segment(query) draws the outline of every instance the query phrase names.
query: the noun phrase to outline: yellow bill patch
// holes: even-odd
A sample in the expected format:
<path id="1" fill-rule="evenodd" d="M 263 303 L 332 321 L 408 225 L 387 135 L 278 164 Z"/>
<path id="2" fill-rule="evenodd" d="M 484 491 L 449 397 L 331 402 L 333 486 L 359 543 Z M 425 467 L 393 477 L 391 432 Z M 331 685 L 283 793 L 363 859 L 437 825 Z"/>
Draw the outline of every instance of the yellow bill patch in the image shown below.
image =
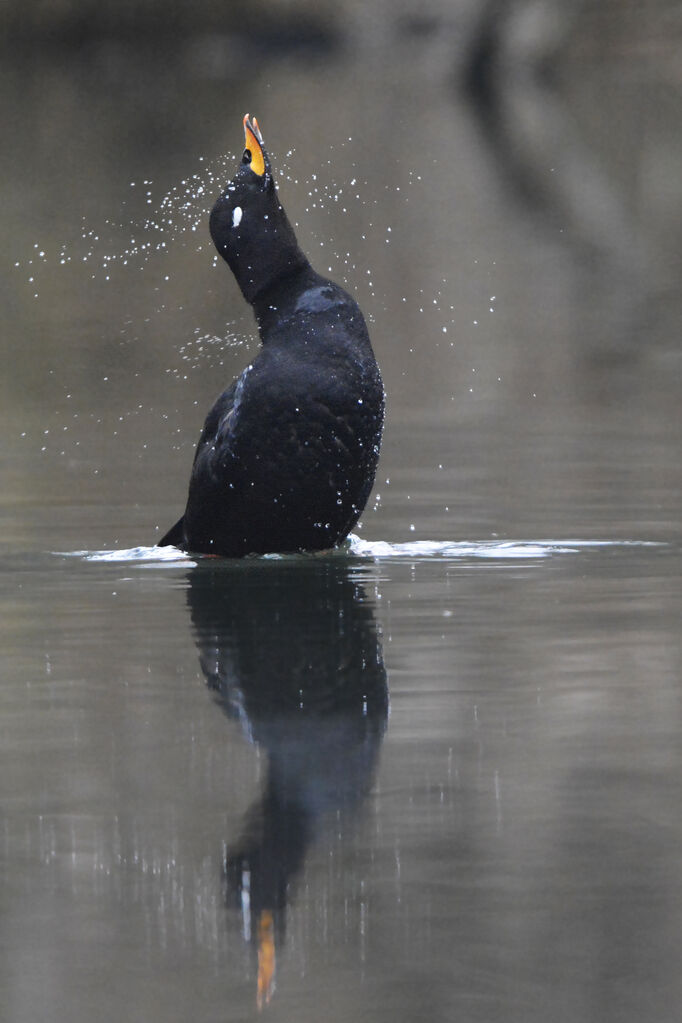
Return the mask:
<path id="1" fill-rule="evenodd" d="M 273 913 L 269 910 L 262 910 L 258 923 L 258 968 L 257 991 L 257 1008 L 260 1010 L 270 1002 L 275 987 L 275 942 Z"/>
<path id="2" fill-rule="evenodd" d="M 265 175 L 265 163 L 261 145 L 262 140 L 256 119 L 253 119 L 253 126 L 249 120 L 249 116 L 247 113 L 243 119 L 245 135 L 245 147 L 251 154 L 250 169 L 259 176 Z"/>

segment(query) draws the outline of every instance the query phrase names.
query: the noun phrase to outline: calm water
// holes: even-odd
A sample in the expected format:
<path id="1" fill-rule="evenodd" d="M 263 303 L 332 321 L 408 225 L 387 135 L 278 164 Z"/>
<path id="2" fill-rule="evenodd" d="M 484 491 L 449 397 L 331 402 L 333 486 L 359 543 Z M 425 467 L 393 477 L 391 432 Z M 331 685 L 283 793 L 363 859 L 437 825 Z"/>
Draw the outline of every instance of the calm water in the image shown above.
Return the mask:
<path id="1" fill-rule="evenodd" d="M 409 45 L 392 36 L 326 65 L 274 61 L 249 87 L 110 53 L 5 67 L 2 105 L 15 140 L 2 157 L 4 274 L 0 747 L 0 1017 L 13 1023 L 110 1021 L 315 1020 L 677 1021 L 682 996 L 678 954 L 682 935 L 682 461 L 679 234 L 666 204 L 679 188 L 678 172 L 664 175 L 681 121 L 644 53 L 633 85 L 619 62 L 580 65 L 567 85 L 573 126 L 606 175 L 616 226 L 596 234 L 548 189 L 543 210 L 517 202 L 500 149 L 488 146 L 471 109 L 456 92 L 442 40 Z M 179 514 L 202 414 L 253 346 L 253 323 L 206 240 L 205 209 L 240 145 L 241 115 L 255 111 L 282 175 L 282 196 L 317 266 L 358 290 L 386 381 L 390 413 L 377 488 L 353 545 L 334 556 L 220 562 L 161 556 L 148 546 Z M 612 248 L 627 226 L 635 248 Z"/>
<path id="2" fill-rule="evenodd" d="M 245 1019 L 257 1012 L 259 926 L 270 921 L 276 956 L 273 1018 L 317 1017 L 322 998 L 334 1019 L 423 1018 L 424 1004 L 437 1019 L 673 1019 L 681 996 L 676 941 L 681 922 L 680 551 L 663 546 L 471 547 L 455 556 L 407 553 L 226 563 L 152 560 L 150 551 L 116 562 L 36 554 L 10 557 L 5 573 L 2 710 L 2 1000 L 6 1019 Z"/>

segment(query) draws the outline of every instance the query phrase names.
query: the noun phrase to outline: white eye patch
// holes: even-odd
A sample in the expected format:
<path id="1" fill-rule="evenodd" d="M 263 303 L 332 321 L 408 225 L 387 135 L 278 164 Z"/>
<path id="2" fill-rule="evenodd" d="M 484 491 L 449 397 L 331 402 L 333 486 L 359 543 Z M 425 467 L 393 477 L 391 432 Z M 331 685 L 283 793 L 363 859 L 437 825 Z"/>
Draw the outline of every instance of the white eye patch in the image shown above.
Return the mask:
<path id="1" fill-rule="evenodd" d="M 239 225 L 242 219 L 243 212 L 240 206 L 236 206 L 233 211 L 232 227 L 235 228 Z"/>

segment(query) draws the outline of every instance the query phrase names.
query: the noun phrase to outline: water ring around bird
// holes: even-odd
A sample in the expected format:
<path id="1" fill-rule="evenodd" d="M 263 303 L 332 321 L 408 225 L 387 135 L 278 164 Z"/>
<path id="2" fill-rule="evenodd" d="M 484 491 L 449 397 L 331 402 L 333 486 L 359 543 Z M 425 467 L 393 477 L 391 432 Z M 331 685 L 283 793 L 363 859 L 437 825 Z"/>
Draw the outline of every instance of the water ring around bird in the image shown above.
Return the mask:
<path id="1" fill-rule="evenodd" d="M 416 540 L 400 543 L 365 540 L 352 533 L 343 544 L 330 551 L 307 553 L 254 555 L 248 561 L 305 561 L 322 557 L 358 559 L 371 561 L 396 560 L 448 561 L 462 559 L 512 560 L 538 560 L 560 555 L 578 554 L 583 551 L 601 549 L 619 549 L 635 547 L 664 547 L 664 543 L 642 540 L 545 539 L 533 541 L 495 540 L 471 542 L 459 541 Z M 139 546 L 130 549 L 63 551 L 54 553 L 60 556 L 76 557 L 88 562 L 146 563 L 156 565 L 194 564 L 197 559 L 173 547 Z"/>

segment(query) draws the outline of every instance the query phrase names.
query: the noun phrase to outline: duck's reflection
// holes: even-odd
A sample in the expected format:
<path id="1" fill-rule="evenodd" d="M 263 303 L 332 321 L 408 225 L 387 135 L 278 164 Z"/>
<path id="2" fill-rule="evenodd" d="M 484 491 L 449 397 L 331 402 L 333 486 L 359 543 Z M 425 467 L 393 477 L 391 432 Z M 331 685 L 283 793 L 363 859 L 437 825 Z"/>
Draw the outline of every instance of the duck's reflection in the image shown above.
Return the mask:
<path id="1" fill-rule="evenodd" d="M 348 564 L 330 560 L 303 562 L 200 563 L 191 573 L 188 598 L 203 674 L 226 714 L 239 720 L 248 739 L 268 752 L 267 773 L 261 795 L 247 812 L 241 836 L 225 852 L 225 876 L 230 899 L 242 910 L 244 934 L 258 951 L 258 1007 L 268 1002 L 274 987 L 276 944 L 283 940 L 286 905 L 291 883 L 303 864 L 305 854 L 323 815 L 357 805 L 370 786 L 389 710 L 386 676 L 372 607 L 361 584 L 351 576 Z"/>

